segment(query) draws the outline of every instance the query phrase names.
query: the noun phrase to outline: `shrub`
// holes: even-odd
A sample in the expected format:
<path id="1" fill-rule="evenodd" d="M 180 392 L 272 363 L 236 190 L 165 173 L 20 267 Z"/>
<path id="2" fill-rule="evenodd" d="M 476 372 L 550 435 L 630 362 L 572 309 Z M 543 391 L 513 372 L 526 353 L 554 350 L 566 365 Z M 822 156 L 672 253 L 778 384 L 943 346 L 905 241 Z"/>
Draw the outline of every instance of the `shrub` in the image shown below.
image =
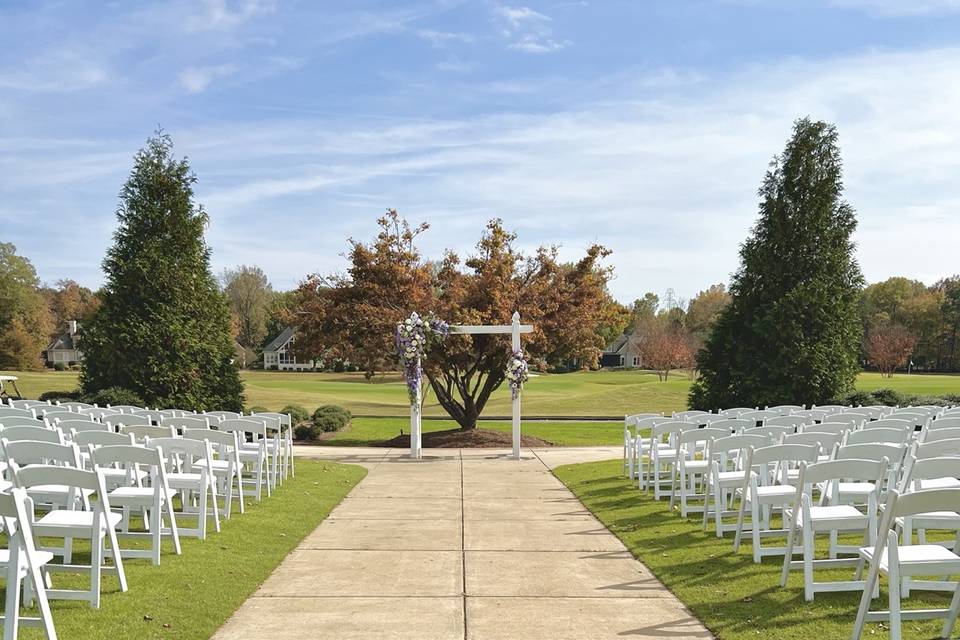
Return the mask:
<path id="1" fill-rule="evenodd" d="M 53 364 L 53 367 L 55 371 L 64 371 L 67 369 L 66 365 L 62 362 L 57 362 Z"/>
<path id="2" fill-rule="evenodd" d="M 281 409 L 280 413 L 289 414 L 292 425 L 297 425 L 311 421 L 310 420 L 310 415 L 307 409 L 300 405 L 292 404 L 286 406 Z"/>
<path id="3" fill-rule="evenodd" d="M 872 392 L 872 395 L 875 399 L 874 404 L 882 404 L 888 406 L 896 406 L 903 405 L 905 399 L 904 394 L 893 389 L 885 388 L 883 389 L 878 389 Z"/>
<path id="4" fill-rule="evenodd" d="M 80 392 L 77 390 L 73 391 L 48 391 L 39 395 L 38 400 L 43 401 L 67 401 L 69 402 L 78 401 L 80 397 Z"/>
<path id="5" fill-rule="evenodd" d="M 338 431 L 348 425 L 353 415 L 345 408 L 335 405 L 325 405 L 316 409 L 312 417 L 312 421 L 314 426 L 325 432 L 331 432 Z"/>
<path id="6" fill-rule="evenodd" d="M 831 404 L 836 404 L 853 406 L 868 405 L 878 404 L 877 403 L 873 395 L 867 391 L 854 391 L 835 398 L 831 401 Z"/>
<path id="7" fill-rule="evenodd" d="M 267 408 L 262 406 L 256 405 L 248 409 L 247 413 L 265 413 L 270 411 Z"/>
<path id="8" fill-rule="evenodd" d="M 87 402 L 96 404 L 102 407 L 108 405 L 114 406 L 120 405 L 145 406 L 144 400 L 134 391 L 117 386 L 102 389 L 87 396 L 83 399 Z"/>
<path id="9" fill-rule="evenodd" d="M 333 372 L 340 373 L 344 372 L 346 370 L 346 366 L 343 360 L 338 359 L 334 361 L 333 366 Z"/>
<path id="10" fill-rule="evenodd" d="M 307 422 L 296 426 L 294 430 L 295 439 L 301 441 L 309 441 L 316 440 L 320 433 L 320 430 L 311 423 Z"/>

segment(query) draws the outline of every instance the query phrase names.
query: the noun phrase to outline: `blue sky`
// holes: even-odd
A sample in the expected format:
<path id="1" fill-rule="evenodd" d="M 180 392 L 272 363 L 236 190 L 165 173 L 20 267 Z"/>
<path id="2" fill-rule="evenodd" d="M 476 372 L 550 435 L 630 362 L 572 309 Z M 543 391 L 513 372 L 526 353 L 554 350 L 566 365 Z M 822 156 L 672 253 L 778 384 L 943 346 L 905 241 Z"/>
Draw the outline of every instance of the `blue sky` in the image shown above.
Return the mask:
<path id="1" fill-rule="evenodd" d="M 756 192 L 770 157 L 781 150 L 795 118 L 807 115 L 837 123 L 845 159 L 847 198 L 859 213 L 858 256 L 869 281 L 902 274 L 929 282 L 958 271 L 957 240 L 960 236 L 960 0 L 524 1 L 512 2 L 439 0 L 418 2 L 237 0 L 90 3 L 7 0 L 0 7 L 0 241 L 14 242 L 48 283 L 67 276 L 93 287 L 103 282 L 99 264 L 111 239 L 118 193 L 137 149 L 158 124 L 166 128 L 199 175 L 198 196 L 212 216 L 208 237 L 216 270 L 241 263 L 261 265 L 278 288 L 290 288 L 308 272 L 342 271 L 347 237 L 371 238 L 377 217 L 387 206 L 433 226 L 421 242 L 426 255 L 437 256 L 447 247 L 467 255 L 488 218 L 502 217 L 523 245 L 560 244 L 563 257 L 574 258 L 593 241 L 610 246 L 617 275 L 612 291 L 623 302 L 672 287 L 682 299 L 728 277 L 737 266 L 737 249 L 756 217 Z"/>

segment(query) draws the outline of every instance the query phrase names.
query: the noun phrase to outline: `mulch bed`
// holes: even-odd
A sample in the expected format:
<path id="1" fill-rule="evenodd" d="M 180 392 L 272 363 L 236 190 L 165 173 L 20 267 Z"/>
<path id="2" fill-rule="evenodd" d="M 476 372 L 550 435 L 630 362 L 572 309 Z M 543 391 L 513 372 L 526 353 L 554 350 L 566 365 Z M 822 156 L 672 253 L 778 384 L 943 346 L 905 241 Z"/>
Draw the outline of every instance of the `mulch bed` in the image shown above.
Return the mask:
<path id="1" fill-rule="evenodd" d="M 510 433 L 486 429 L 476 428 L 468 430 L 455 429 L 442 431 L 424 432 L 421 439 L 423 448 L 510 448 L 512 444 L 512 437 Z M 410 434 L 404 434 L 389 440 L 374 444 L 373 446 L 385 447 L 406 448 L 410 446 Z M 521 435 L 521 443 L 523 447 L 552 447 L 553 443 L 531 436 Z"/>

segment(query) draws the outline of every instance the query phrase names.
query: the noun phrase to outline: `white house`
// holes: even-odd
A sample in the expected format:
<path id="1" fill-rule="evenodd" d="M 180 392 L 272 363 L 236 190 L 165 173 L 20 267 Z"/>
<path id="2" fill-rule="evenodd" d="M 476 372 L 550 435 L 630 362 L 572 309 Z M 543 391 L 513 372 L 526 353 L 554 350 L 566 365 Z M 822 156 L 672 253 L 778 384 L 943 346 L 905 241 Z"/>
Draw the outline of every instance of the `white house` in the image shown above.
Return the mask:
<path id="1" fill-rule="evenodd" d="M 603 351 L 600 364 L 604 368 L 629 367 L 641 367 L 643 363 L 641 354 L 637 348 L 636 341 L 632 339 L 631 335 L 624 334 L 618 338 Z"/>
<path id="2" fill-rule="evenodd" d="M 287 327 L 263 349 L 263 357 L 264 369 L 291 370 L 310 370 L 316 368 L 316 361 L 309 361 L 299 362 L 293 352 L 293 347 L 296 337 L 295 327 Z"/>
<path id="3" fill-rule="evenodd" d="M 78 363 L 82 361 L 83 355 L 78 346 L 80 338 L 79 330 L 80 328 L 76 320 L 69 321 L 67 331 L 58 336 L 47 348 L 45 352 L 47 363 L 52 366 L 59 362 L 65 365 L 73 363 Z"/>

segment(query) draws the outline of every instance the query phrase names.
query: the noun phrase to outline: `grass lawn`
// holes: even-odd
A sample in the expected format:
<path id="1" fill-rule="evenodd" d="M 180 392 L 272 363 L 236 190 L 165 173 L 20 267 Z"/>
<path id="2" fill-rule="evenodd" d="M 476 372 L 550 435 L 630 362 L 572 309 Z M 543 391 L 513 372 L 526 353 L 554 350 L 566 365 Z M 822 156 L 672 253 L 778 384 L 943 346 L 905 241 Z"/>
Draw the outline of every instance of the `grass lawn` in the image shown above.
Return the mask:
<path id="1" fill-rule="evenodd" d="M 623 441 L 623 422 L 523 421 L 522 426 L 523 434 L 534 436 L 561 446 L 579 446 L 620 445 Z M 332 439 L 324 441 L 323 445 L 354 446 L 370 446 L 397 436 L 402 429 L 404 433 L 409 433 L 409 420 L 405 418 L 385 418 L 354 418 L 351 425 L 347 430 L 337 433 Z M 451 420 L 424 420 L 422 424 L 424 433 L 458 428 L 457 423 Z M 513 425 L 508 421 L 483 421 L 480 426 L 486 429 L 492 429 L 510 433 Z"/>
<path id="2" fill-rule="evenodd" d="M 188 640 L 209 638 L 265 579 L 289 552 L 328 515 L 331 510 L 367 474 L 363 467 L 305 460 L 297 460 L 297 478 L 290 479 L 270 498 L 257 503 L 250 499 L 246 514 L 240 515 L 235 504 L 232 518 L 223 523 L 221 533 L 209 533 L 206 541 L 182 537 L 183 555 L 175 556 L 169 543 L 165 543 L 160 567 L 152 567 L 148 560 L 128 559 L 124 561 L 129 587 L 128 593 L 120 593 L 114 576 L 104 575 L 101 610 L 93 610 L 85 603 L 57 600 L 51 602 L 58 637 L 95 639 L 146 638 Z M 42 638 L 42 631 L 31 629 L 21 631 L 21 638 Z M 61 584 L 73 577 L 61 573 L 53 578 Z M 90 583 L 85 575 L 77 586 L 84 587 Z M 121 547 L 134 545 L 129 541 L 121 540 Z"/>
<path id="3" fill-rule="evenodd" d="M 684 374 L 673 374 L 668 382 L 660 383 L 655 374 L 642 371 L 600 371 L 535 376 L 531 378 L 524 389 L 523 410 L 526 416 L 617 416 L 644 411 L 668 412 L 685 409 L 690 380 Z M 245 371 L 241 374 L 246 386 L 247 406 L 259 405 L 275 410 L 293 402 L 312 409 L 322 404 L 339 404 L 360 415 L 403 416 L 408 412 L 406 389 L 399 375 L 393 374 L 366 381 L 361 374 L 308 373 Z M 892 378 L 881 378 L 877 373 L 862 373 L 858 381 L 857 388 L 870 389 L 888 387 L 911 393 L 926 394 L 960 393 L 960 375 L 899 374 Z M 47 390 L 73 390 L 77 384 L 77 372 L 15 372 L 20 377 L 19 386 L 26 397 L 35 397 Z M 497 391 L 484 410 L 486 415 L 507 416 L 511 413 L 509 391 L 504 387 Z M 440 416 L 445 414 L 430 395 L 427 400 L 425 415 Z"/>
<path id="4" fill-rule="evenodd" d="M 818 593 L 812 603 L 804 602 L 801 571 L 793 571 L 786 590 L 778 586 L 782 559 L 767 557 L 761 565 L 753 564 L 749 543 L 737 554 L 732 553 L 732 533 L 722 540 L 702 531 L 700 518 L 684 519 L 668 510 L 667 501 L 657 502 L 621 477 L 621 462 L 617 460 L 559 467 L 555 473 L 600 520 L 674 593 L 722 640 L 773 638 L 780 640 L 844 640 L 850 637 L 860 597 L 854 593 Z M 941 621 L 903 621 L 904 638 L 920 639 L 938 638 Z M 946 594 L 915 592 L 903 603 L 910 608 L 948 606 Z M 832 571 L 837 578 L 849 577 L 851 571 L 836 569 L 829 572 L 817 572 L 818 579 L 827 579 Z M 872 624 L 864 634 L 887 638 L 887 632 Z M 886 592 L 882 587 L 880 599 L 874 601 L 874 608 L 886 608 Z"/>

